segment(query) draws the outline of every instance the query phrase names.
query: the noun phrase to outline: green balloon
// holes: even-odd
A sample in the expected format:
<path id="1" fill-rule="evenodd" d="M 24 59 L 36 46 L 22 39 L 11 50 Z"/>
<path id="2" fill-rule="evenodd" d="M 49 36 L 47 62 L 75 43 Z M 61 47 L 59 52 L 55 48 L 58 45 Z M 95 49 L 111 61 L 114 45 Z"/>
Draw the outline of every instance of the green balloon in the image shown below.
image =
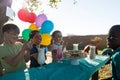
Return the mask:
<path id="1" fill-rule="evenodd" d="M 41 29 L 40 28 L 39 30 L 38 30 L 41 35 L 42 33 Z"/>
<path id="2" fill-rule="evenodd" d="M 24 40 L 28 41 L 29 39 L 29 35 L 32 30 L 28 29 L 24 29 L 22 32 L 22 36 Z"/>

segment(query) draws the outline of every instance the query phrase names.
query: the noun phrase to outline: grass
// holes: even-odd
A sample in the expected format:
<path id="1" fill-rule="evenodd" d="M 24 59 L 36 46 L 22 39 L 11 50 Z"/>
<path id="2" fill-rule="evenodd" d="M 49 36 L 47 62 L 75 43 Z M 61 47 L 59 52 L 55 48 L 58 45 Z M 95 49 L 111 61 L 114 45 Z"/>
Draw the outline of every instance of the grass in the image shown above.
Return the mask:
<path id="1" fill-rule="evenodd" d="M 99 80 L 103 80 L 107 78 L 111 77 L 111 73 L 110 64 L 107 64 L 103 66 L 99 71 Z"/>
<path id="2" fill-rule="evenodd" d="M 97 76 L 99 76 L 99 80 L 105 80 L 107 78 L 111 77 L 112 73 L 111 72 L 111 65 L 109 64 L 107 64 L 102 67 L 101 68 L 99 71 L 99 75 Z M 100 50 L 98 50 L 98 54 L 101 54 L 102 51 Z"/>

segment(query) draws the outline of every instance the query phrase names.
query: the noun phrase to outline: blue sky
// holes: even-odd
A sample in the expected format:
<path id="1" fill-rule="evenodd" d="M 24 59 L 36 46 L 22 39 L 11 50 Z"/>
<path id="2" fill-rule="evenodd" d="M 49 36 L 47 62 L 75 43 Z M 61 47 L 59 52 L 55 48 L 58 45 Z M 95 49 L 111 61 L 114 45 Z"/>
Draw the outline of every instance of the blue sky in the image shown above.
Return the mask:
<path id="1" fill-rule="evenodd" d="M 120 0 L 76 0 L 77 2 L 74 6 L 73 1 L 74 0 L 62 0 L 62 2 L 58 3 L 58 9 L 53 9 L 48 6 L 47 5 L 47 0 L 44 0 L 43 5 L 44 12 L 47 16 L 49 20 L 51 20 L 54 24 L 54 28 L 51 33 L 55 30 L 61 30 L 61 31 L 63 34 L 63 36 L 74 35 L 90 35 L 103 34 L 107 34 L 110 27 L 116 24 L 120 24 L 120 4 Z M 29 23 L 24 22 L 17 19 L 18 20 L 14 20 L 18 22 L 15 23 L 18 24 L 20 27 L 21 32 L 26 28 L 30 27 L 29 26 Z M 39 10 L 35 12 L 38 14 L 40 14 Z"/>

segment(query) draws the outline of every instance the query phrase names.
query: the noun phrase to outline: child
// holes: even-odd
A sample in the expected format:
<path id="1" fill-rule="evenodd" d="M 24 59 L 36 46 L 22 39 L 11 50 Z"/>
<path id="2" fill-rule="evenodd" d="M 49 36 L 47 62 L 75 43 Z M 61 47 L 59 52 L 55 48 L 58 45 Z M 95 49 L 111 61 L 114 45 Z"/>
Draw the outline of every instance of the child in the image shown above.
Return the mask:
<path id="1" fill-rule="evenodd" d="M 2 73 L 5 74 L 21 70 L 23 70 L 27 67 L 26 66 L 25 60 L 26 62 L 29 61 L 29 53 L 31 48 L 30 47 L 30 43 L 26 42 L 24 45 L 21 43 L 16 41 L 18 41 L 18 36 L 20 32 L 19 27 L 18 29 L 17 25 L 13 24 L 9 24 L 11 23 L 3 25 L 2 30 L 4 42 L 0 45 L 0 62 L 3 69 L 4 69 Z"/>
<path id="2" fill-rule="evenodd" d="M 52 53 L 52 61 L 54 62 L 60 60 L 62 57 L 64 47 L 65 49 L 66 43 L 64 43 L 61 31 L 57 30 L 53 32 L 52 35 L 52 39 L 50 47 L 50 49 Z"/>
<path id="3" fill-rule="evenodd" d="M 38 58 L 37 60 L 38 56 L 38 49 L 36 48 L 41 48 L 42 47 L 47 48 L 41 45 L 40 44 L 40 43 L 42 39 L 41 34 L 40 35 L 39 31 L 35 30 L 31 32 L 29 36 L 30 37 L 29 41 L 33 44 L 32 47 L 30 54 L 30 58 L 31 62 L 30 63 L 30 67 L 39 67 L 40 65 L 38 62 Z M 45 52 L 46 54 L 46 51 Z M 44 64 L 45 64 L 45 63 L 44 62 Z"/>

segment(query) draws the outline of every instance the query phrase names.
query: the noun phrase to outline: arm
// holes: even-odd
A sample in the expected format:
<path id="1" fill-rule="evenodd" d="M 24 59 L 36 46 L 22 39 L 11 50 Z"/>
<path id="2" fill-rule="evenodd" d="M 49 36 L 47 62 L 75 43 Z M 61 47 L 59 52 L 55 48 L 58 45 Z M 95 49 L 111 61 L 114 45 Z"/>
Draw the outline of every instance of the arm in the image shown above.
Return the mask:
<path id="1" fill-rule="evenodd" d="M 3 69 L 0 61 L 0 76 L 4 75 L 3 74 Z"/>
<path id="2" fill-rule="evenodd" d="M 33 57 L 37 62 L 38 60 L 38 54 L 36 53 L 31 55 L 33 56 Z M 46 54 L 45 55 L 45 59 L 47 59 Z"/>
<path id="3" fill-rule="evenodd" d="M 64 47 L 65 49 L 68 43 L 67 42 L 63 42 L 62 45 L 63 45 L 62 50 L 63 52 L 64 49 Z"/>
<path id="4" fill-rule="evenodd" d="M 53 62 L 57 61 L 56 54 L 57 54 L 57 50 L 52 50 L 52 60 Z"/>
<path id="5" fill-rule="evenodd" d="M 14 67 L 16 67 L 23 58 L 24 58 L 25 54 L 25 50 L 28 50 L 26 51 L 30 50 L 28 44 L 29 43 L 25 43 L 22 47 L 22 48 L 16 56 L 6 56 L 1 59 L 3 59 L 9 64 Z"/>
<path id="6" fill-rule="evenodd" d="M 117 80 L 120 80 L 120 53 L 119 53 L 115 56 L 114 61 L 116 63 L 115 65 L 116 69 L 115 67 L 116 73 Z"/>
<path id="7" fill-rule="evenodd" d="M 23 60 L 24 57 L 24 53 L 23 55 L 24 51 L 20 51 L 17 55 L 13 57 L 11 56 L 6 56 L 2 58 L 4 60 L 9 64 L 14 67 L 18 66 L 17 65 L 17 63 L 18 65 L 22 58 Z"/>
<path id="8" fill-rule="evenodd" d="M 30 42 L 29 42 L 25 44 L 27 45 L 27 47 L 25 51 L 24 58 L 27 63 L 30 59 L 30 53 L 33 46 L 31 45 L 34 45 Z"/>
<path id="9" fill-rule="evenodd" d="M 90 45 L 86 45 L 83 50 L 83 52 L 88 53 L 89 55 Z"/>
<path id="10" fill-rule="evenodd" d="M 26 63 L 27 62 L 30 60 L 30 51 L 26 50 L 25 53 L 24 58 Z"/>
<path id="11" fill-rule="evenodd" d="M 37 61 L 38 55 L 35 53 L 36 54 L 32 54 L 33 58 Z"/>

